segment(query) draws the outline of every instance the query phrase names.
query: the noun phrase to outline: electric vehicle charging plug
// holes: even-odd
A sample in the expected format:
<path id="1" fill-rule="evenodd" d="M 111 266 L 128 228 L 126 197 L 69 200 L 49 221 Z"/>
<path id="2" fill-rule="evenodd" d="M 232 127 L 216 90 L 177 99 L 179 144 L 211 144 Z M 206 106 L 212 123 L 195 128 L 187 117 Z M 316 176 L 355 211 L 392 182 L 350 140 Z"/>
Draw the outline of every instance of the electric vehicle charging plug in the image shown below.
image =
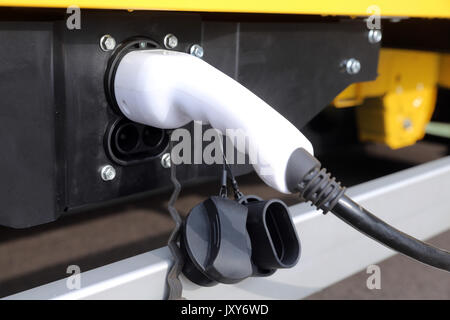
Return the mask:
<path id="1" fill-rule="evenodd" d="M 237 151 L 250 153 L 247 146 L 251 146 L 257 150 L 257 161 L 253 163 L 255 170 L 264 182 L 278 191 L 285 193 L 299 192 L 305 201 L 310 201 L 325 213 L 330 211 L 350 225 L 368 236 L 393 249 L 417 260 L 435 267 L 450 271 L 450 253 L 425 243 L 399 231 L 379 219 L 345 195 L 345 190 L 328 174 L 320 168 L 320 162 L 314 158 L 312 145 L 305 136 L 286 119 L 250 91 L 237 82 L 202 60 L 188 54 L 157 49 L 149 50 L 131 51 L 122 56 L 113 75 L 109 77 L 114 87 L 114 100 L 124 115 L 133 121 L 164 129 L 181 127 L 193 120 L 203 121 L 226 134 L 227 129 L 240 129 L 246 134 L 245 149 Z M 200 257 L 205 264 L 213 256 L 205 254 Z M 248 268 L 235 278 L 250 274 Z M 272 130 L 267 129 L 268 125 L 272 126 Z M 218 222 L 210 225 L 219 226 Z M 225 223 L 224 217 L 220 223 Z"/>

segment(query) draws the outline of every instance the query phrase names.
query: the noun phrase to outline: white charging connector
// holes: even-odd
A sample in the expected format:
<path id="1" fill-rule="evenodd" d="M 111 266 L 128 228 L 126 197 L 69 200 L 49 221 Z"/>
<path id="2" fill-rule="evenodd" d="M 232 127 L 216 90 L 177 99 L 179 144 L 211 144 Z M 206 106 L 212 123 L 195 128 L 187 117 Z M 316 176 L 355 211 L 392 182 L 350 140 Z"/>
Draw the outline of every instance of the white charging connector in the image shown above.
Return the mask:
<path id="1" fill-rule="evenodd" d="M 204 61 L 191 55 L 172 51 L 155 49 L 155 50 L 132 51 L 124 56 L 117 68 L 114 81 L 115 99 L 123 114 L 133 121 L 159 128 L 168 129 L 178 128 L 194 120 L 208 124 L 226 134 L 228 130 L 241 130 L 246 136 L 245 150 L 240 150 L 240 145 L 235 145 L 239 152 L 248 152 L 250 147 L 257 151 L 257 159 L 250 159 L 257 173 L 268 185 L 283 193 L 290 193 L 286 185 L 286 172 L 287 162 L 294 150 L 302 147 L 312 154 L 314 149 L 308 139 L 291 123 L 261 99 L 236 81 Z"/>

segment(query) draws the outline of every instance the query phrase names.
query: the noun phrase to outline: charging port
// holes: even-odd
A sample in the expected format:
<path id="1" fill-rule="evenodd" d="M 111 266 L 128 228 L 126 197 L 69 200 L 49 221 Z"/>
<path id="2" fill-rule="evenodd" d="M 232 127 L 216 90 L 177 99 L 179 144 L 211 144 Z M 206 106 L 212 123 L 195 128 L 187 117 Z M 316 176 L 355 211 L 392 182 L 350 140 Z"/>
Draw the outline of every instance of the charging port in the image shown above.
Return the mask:
<path id="1" fill-rule="evenodd" d="M 169 138 L 165 130 L 148 126 L 133 122 L 125 118 L 120 118 L 113 122 L 109 127 L 105 136 L 105 148 L 108 154 L 113 161 L 121 165 L 133 165 L 149 161 L 162 154 L 168 146 Z"/>

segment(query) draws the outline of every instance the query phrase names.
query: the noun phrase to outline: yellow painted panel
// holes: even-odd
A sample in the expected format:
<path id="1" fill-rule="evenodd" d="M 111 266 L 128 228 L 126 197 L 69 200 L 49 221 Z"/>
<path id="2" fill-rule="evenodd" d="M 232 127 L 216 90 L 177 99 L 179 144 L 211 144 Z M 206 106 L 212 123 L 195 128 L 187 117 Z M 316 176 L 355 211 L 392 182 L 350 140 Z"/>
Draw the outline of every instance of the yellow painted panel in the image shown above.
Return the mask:
<path id="1" fill-rule="evenodd" d="M 334 99 L 333 104 L 336 108 L 343 108 L 361 105 L 364 101 L 364 96 L 362 96 L 361 91 L 361 85 L 360 83 L 356 83 L 354 84 L 349 86 L 345 89 Z"/>
<path id="2" fill-rule="evenodd" d="M 364 141 L 375 141 L 382 142 L 393 148 L 399 148 L 413 144 L 424 136 L 426 126 L 430 119 L 435 106 L 440 66 L 440 55 L 436 53 L 404 50 L 384 49 L 380 51 L 379 76 L 376 81 L 357 84 L 360 94 L 360 99 L 366 99 L 362 106 L 357 108 L 357 117 L 360 139 Z"/>
<path id="3" fill-rule="evenodd" d="M 379 7 L 382 16 L 432 17 L 450 18 L 450 0 L 444 0 L 343 0 L 339 1 L 335 0 L 308 1 L 294 0 L 170 0 L 47 0 L 0 0 L 0 6 L 43 7 L 57 7 L 64 8 L 74 4 L 82 8 L 88 8 L 127 9 L 131 10 L 136 9 L 182 11 L 225 12 L 283 13 L 290 14 L 348 15 L 354 16 L 359 15 L 369 15 L 373 13 L 367 11 L 370 6 L 375 5 Z"/>

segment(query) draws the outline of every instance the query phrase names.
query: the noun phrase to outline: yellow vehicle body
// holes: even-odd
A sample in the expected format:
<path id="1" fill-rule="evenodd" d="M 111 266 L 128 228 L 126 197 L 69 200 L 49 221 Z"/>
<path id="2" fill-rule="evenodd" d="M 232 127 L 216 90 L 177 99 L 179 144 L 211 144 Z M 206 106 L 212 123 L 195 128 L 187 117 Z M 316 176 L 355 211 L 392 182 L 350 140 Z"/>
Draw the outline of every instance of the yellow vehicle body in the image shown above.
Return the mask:
<path id="1" fill-rule="evenodd" d="M 25 7 L 49 7 L 66 8 L 74 4 L 81 8 L 98 9 L 152 10 L 173 11 L 228 12 L 255 13 L 309 14 L 322 15 L 332 15 L 365 16 L 374 14 L 374 6 L 379 7 L 379 14 L 383 16 L 410 17 L 450 18 L 450 0 L 430 0 L 426 1 L 416 0 L 346 0 L 342 1 L 330 0 L 313 1 L 283 0 L 274 1 L 270 0 L 153 0 L 46 0 L 0 0 L 0 6 Z"/>
<path id="2" fill-rule="evenodd" d="M 381 49 L 378 70 L 379 77 L 374 81 L 357 83 L 350 86 L 338 95 L 333 103 L 335 107 L 340 108 L 358 106 L 356 112 L 357 116 L 359 137 L 361 141 L 371 141 L 384 143 L 394 149 L 411 145 L 424 137 L 426 127 L 430 120 L 435 107 L 438 86 L 450 89 L 450 55 L 431 52 L 393 49 Z"/>

